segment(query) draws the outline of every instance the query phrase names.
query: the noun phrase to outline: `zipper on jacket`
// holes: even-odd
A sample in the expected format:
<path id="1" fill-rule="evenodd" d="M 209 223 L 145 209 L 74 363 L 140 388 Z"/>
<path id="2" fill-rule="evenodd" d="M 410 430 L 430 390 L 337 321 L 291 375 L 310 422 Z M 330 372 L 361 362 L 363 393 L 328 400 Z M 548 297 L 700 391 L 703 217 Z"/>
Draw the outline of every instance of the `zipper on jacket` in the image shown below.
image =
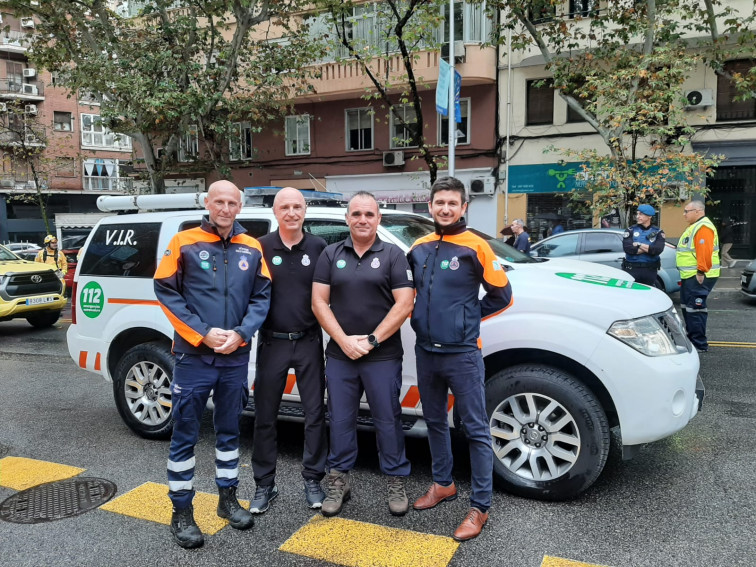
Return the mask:
<path id="1" fill-rule="evenodd" d="M 433 280 L 435 272 L 436 262 L 440 245 L 443 239 L 443 234 L 441 234 L 439 239 L 437 242 L 433 256 L 433 261 L 431 265 L 430 276 L 428 287 L 428 299 L 426 307 L 427 311 L 426 315 L 427 327 L 427 335 L 430 342 L 433 343 L 431 332 L 431 301 Z"/>
<path id="2" fill-rule="evenodd" d="M 212 257 L 213 259 L 213 290 L 217 289 L 216 279 L 217 271 L 216 255 L 214 253 Z"/>
<path id="3" fill-rule="evenodd" d="M 230 238 L 226 240 L 222 240 L 223 247 L 224 261 L 224 324 L 224 328 L 228 328 L 228 247 L 230 243 Z"/>

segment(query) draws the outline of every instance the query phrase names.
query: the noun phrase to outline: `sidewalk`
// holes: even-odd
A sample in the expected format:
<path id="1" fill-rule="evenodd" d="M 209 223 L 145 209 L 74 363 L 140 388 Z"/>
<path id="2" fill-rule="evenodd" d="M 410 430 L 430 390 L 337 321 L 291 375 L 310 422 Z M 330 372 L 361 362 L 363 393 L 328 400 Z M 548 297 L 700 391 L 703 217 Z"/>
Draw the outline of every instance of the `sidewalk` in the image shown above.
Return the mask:
<path id="1" fill-rule="evenodd" d="M 744 269 L 750 262 L 750 260 L 737 260 L 735 266 L 731 268 L 721 268 L 720 276 L 712 292 L 713 293 L 740 293 L 741 285 L 741 276 Z"/>

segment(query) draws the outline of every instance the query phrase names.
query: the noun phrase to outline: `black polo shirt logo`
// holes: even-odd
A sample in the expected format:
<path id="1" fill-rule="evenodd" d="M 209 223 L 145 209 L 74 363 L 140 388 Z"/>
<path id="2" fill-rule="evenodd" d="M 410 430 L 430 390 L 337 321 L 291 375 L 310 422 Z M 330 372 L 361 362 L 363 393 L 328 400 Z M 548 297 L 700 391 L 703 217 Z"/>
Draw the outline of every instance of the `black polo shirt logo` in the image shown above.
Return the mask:
<path id="1" fill-rule="evenodd" d="M 272 263 L 277 266 L 282 264 L 282 258 L 279 256 L 277 255 L 272 258 Z"/>
<path id="2" fill-rule="evenodd" d="M 371 266 L 374 270 L 375 269 L 379 268 L 381 264 L 380 261 L 378 257 L 376 257 L 372 260 L 371 265 Z"/>
<path id="3" fill-rule="evenodd" d="M 308 255 L 306 254 L 304 254 L 302 258 L 301 262 L 303 266 L 309 266 L 311 262 L 311 261 Z"/>
<path id="4" fill-rule="evenodd" d="M 341 259 L 337 261 L 336 266 L 338 269 L 342 269 L 346 267 L 346 261 L 342 259 Z"/>

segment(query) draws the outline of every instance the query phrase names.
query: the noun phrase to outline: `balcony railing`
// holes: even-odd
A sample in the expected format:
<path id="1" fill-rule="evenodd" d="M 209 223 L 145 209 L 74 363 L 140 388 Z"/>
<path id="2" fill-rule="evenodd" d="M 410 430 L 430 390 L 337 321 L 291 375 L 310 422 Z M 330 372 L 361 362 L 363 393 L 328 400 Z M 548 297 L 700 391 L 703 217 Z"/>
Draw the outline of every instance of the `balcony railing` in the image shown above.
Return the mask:
<path id="1" fill-rule="evenodd" d="M 25 95 L 27 96 L 44 97 L 44 85 L 40 83 L 26 83 L 14 78 L 0 78 L 0 94 L 9 94 L 22 96 Z"/>
<path id="2" fill-rule="evenodd" d="M 19 49 L 27 49 L 29 42 L 30 35 L 24 32 L 8 30 L 8 31 L 0 32 L 0 51 L 5 47 L 12 48 L 16 51 Z"/>
<path id="3" fill-rule="evenodd" d="M 83 190 L 98 191 L 131 192 L 133 189 L 133 179 L 127 178 L 122 178 L 98 176 L 85 176 L 83 179 Z"/>
<path id="4" fill-rule="evenodd" d="M 7 130 L 0 130 L 0 146 L 20 146 L 22 141 L 27 148 L 44 146 L 46 143 L 46 128 L 35 127 L 34 131 L 28 129 L 23 132 Z"/>

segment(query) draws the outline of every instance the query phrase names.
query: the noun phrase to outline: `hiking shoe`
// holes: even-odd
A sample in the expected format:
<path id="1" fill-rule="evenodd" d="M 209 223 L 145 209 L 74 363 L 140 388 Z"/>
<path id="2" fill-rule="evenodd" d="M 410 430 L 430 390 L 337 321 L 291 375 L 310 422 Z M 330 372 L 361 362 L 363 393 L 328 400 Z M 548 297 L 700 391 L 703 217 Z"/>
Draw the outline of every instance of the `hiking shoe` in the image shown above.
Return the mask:
<path id="1" fill-rule="evenodd" d="M 348 472 L 333 471 L 329 472 L 326 478 L 326 496 L 322 503 L 321 512 L 324 516 L 328 517 L 336 515 L 342 510 L 343 503 L 349 500 L 351 495 L 349 476 Z"/>
<path id="2" fill-rule="evenodd" d="M 236 495 L 237 487 L 233 487 L 223 488 L 219 487 L 219 501 L 217 509 L 217 515 L 222 518 L 227 519 L 232 528 L 242 530 L 250 529 L 254 524 L 254 520 L 252 514 L 241 506 L 238 501 Z"/>
<path id="3" fill-rule="evenodd" d="M 407 513 L 409 506 L 408 498 L 405 489 L 405 477 L 399 476 L 390 476 L 388 480 L 388 504 L 391 515 L 401 516 Z"/>
<path id="4" fill-rule="evenodd" d="M 304 479 L 304 492 L 308 506 L 312 509 L 320 509 L 326 496 L 321 486 L 319 481 L 312 479 Z"/>
<path id="5" fill-rule="evenodd" d="M 257 486 L 254 497 L 250 505 L 249 511 L 253 514 L 261 514 L 267 511 L 270 507 L 270 503 L 278 494 L 277 486 L 275 484 L 268 486 Z"/>
<path id="6" fill-rule="evenodd" d="M 180 510 L 173 509 L 173 511 L 170 528 L 174 541 L 183 548 L 188 549 L 201 547 L 204 543 L 204 538 L 195 521 L 193 515 L 193 505 Z"/>

